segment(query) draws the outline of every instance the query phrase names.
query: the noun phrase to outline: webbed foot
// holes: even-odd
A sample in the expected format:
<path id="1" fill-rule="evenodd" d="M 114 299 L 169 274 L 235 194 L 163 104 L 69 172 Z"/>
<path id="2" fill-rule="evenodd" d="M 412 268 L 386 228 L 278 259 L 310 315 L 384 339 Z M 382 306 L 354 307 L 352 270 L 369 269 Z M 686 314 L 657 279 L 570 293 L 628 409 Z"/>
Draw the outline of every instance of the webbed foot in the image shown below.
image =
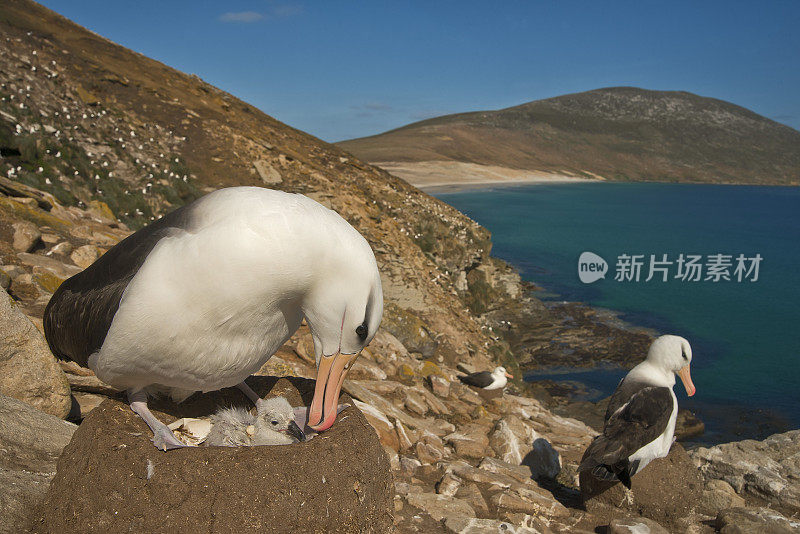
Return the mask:
<path id="1" fill-rule="evenodd" d="M 165 451 L 178 448 L 188 447 L 190 446 L 177 439 L 169 428 L 165 426 L 156 430 L 152 439 L 153 444 L 160 450 Z"/>

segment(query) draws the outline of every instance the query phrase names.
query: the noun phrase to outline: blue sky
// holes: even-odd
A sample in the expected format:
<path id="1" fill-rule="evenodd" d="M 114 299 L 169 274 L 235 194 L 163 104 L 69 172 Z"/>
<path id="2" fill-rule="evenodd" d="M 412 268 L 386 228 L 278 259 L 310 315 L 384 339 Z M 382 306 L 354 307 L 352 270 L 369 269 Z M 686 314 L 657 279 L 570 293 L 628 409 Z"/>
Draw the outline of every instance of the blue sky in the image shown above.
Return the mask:
<path id="1" fill-rule="evenodd" d="M 683 90 L 727 100 L 800 130 L 800 2 L 661 2 L 519 1 L 491 2 L 453 1 L 365 2 L 327 1 L 186 1 L 42 0 L 43 4 L 109 39 L 185 72 L 194 73 L 282 121 L 330 142 L 374 134 L 440 114 L 486 109 L 497 109 L 552 96 L 610 86 L 629 85 L 653 89 Z"/>

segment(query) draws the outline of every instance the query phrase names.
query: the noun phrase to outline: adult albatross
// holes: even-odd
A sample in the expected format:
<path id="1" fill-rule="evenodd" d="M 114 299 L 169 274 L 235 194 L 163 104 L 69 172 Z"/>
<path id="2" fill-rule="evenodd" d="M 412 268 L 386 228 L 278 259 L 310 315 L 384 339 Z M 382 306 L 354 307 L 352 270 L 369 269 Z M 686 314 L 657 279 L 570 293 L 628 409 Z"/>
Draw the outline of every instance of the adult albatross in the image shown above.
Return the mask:
<path id="1" fill-rule="evenodd" d="M 257 405 L 261 399 L 244 382 L 296 331 L 305 317 L 312 335 L 317 361 L 317 382 L 307 424 L 318 431 L 327 430 L 336 420 L 339 393 L 346 373 L 364 347 L 373 339 L 382 319 L 383 299 L 376 259 L 366 240 L 342 217 L 305 196 L 255 187 L 238 187 L 218 190 L 174 211 L 121 241 L 85 270 L 65 281 L 55 292 L 44 313 L 44 330 L 51 350 L 57 357 L 70 359 L 93 370 L 100 380 L 127 391 L 130 406 L 154 431 L 153 443 L 162 450 L 184 446 L 147 408 L 147 392 L 166 392 L 179 402 L 198 390 L 205 392 L 236 385 Z"/>
<path id="2" fill-rule="evenodd" d="M 651 344 L 645 361 L 637 365 L 623 378 L 610 400 L 605 417 L 603 433 L 594 439 L 584 454 L 579 469 L 580 473 L 587 471 L 597 479 L 605 481 L 620 481 L 630 490 L 632 476 L 643 469 L 653 459 L 667 456 L 673 443 L 678 407 L 677 399 L 672 389 L 675 383 L 675 373 L 679 375 L 689 396 L 695 395 L 695 388 L 690 377 L 691 347 L 687 340 L 679 336 L 665 335 L 658 338 Z"/>
<path id="3" fill-rule="evenodd" d="M 477 372 L 459 376 L 457 377 L 462 383 L 487 390 L 492 390 L 501 389 L 505 387 L 507 383 L 507 379 L 513 377 L 504 367 L 500 366 L 491 372 L 485 371 Z"/>

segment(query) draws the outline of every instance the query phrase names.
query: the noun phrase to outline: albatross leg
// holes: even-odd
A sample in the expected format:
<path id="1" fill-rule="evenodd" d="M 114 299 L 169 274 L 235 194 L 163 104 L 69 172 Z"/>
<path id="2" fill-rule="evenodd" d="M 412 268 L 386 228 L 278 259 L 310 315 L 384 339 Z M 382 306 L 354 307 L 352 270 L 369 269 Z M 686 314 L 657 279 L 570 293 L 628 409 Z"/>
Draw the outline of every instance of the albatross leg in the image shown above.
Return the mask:
<path id="1" fill-rule="evenodd" d="M 164 451 L 188 446 L 177 439 L 169 428 L 155 417 L 150 411 L 147 405 L 147 394 L 142 390 L 128 390 L 127 394 L 130 407 L 148 426 L 152 430 L 154 435 L 152 439 L 153 444 L 159 449 Z"/>
<path id="2" fill-rule="evenodd" d="M 256 407 L 258 409 L 263 401 L 256 392 L 255 393 L 244 381 L 237 385 L 237 386 L 253 403 Z"/>

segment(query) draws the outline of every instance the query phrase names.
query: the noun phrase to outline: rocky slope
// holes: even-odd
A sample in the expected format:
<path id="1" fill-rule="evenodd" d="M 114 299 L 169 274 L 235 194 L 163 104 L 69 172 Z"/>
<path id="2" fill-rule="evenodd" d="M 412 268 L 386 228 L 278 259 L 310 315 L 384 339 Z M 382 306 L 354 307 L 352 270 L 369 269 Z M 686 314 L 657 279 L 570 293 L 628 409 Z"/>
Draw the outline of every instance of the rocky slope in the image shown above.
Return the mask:
<path id="1" fill-rule="evenodd" d="M 352 370 L 343 388 L 376 432 L 394 474 L 393 522 L 399 532 L 575 531 L 609 524 L 609 517 L 584 510 L 576 487 L 575 464 L 595 431 L 578 420 L 554 415 L 551 395 L 541 386 L 526 391 L 518 383 L 505 395 L 483 396 L 456 381 L 456 365 L 484 368 L 502 361 L 513 368 L 513 350 L 533 362 L 595 354 L 622 361 L 650 339 L 588 318 L 592 311 L 579 306 L 548 308 L 534 298 L 512 269 L 489 256 L 491 244 L 488 232 L 452 208 L 322 142 L 282 124 L 217 89 L 118 46 L 30 2 L 12 1 L 0 5 L 0 154 L 0 301 L 0 330 L 3 334 L 1 393 L 63 416 L 64 381 L 68 382 L 74 401 L 69 418 L 79 423 L 109 397 L 120 399 L 119 393 L 73 363 L 55 364 L 37 330 L 45 304 L 60 282 L 91 263 L 109 247 L 152 218 L 217 186 L 249 184 L 302 192 L 337 210 L 362 232 L 376 251 L 387 300 L 383 329 Z M 5 531 L 17 533 L 32 514 L 54 472 L 54 461 L 74 430 L 55 418 L 2 398 L 0 484 L 11 487 Z M 770 498 L 755 500 L 743 485 L 739 502 L 715 487 L 696 489 L 704 502 L 657 516 L 669 528 L 702 532 L 718 511 L 749 502 L 762 506 Z M 260 372 L 264 375 L 314 377 L 311 336 L 303 327 Z M 618 521 L 646 522 L 637 508 L 620 510 Z M 19 441 L 15 423 L 29 421 L 36 437 Z M 19 362 L 38 364 L 36 388 L 25 387 L 31 370 Z M 175 462 L 165 480 L 180 479 L 180 462 Z M 102 431 L 83 431 L 80 448 Z M 266 476 L 280 473 L 281 465 L 264 466 Z M 30 442 L 42 436 L 50 445 L 33 447 Z M 231 466 L 233 472 L 251 469 L 243 462 Z M 145 477 L 146 465 L 139 465 L 136 477 Z M 765 515 L 751 509 L 747 520 Z"/>
<path id="2" fill-rule="evenodd" d="M 417 184 L 414 167 L 439 162 L 458 162 L 498 172 L 506 167 L 509 181 L 524 171 L 550 172 L 555 175 L 628 181 L 660 181 L 800 185 L 800 132 L 730 103 L 685 92 L 647 90 L 630 87 L 614 87 L 540 100 L 505 109 L 448 115 L 411 124 L 379 135 L 341 142 L 339 146 L 365 160 L 408 174 L 410 182 Z M 453 172 L 466 172 L 462 166 Z"/>

